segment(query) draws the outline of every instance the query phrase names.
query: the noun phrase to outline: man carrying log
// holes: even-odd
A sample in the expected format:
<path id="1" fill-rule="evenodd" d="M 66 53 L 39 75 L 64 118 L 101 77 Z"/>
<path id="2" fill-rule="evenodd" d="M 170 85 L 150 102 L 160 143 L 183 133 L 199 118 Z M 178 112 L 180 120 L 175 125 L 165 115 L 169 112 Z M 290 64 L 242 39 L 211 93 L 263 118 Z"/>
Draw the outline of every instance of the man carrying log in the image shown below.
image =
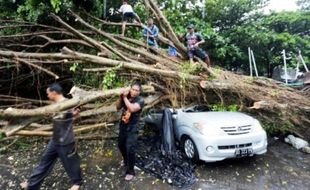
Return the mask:
<path id="1" fill-rule="evenodd" d="M 198 33 L 195 32 L 195 27 L 193 24 L 189 24 L 187 27 L 188 32 L 185 37 L 185 40 L 187 44 L 187 53 L 191 63 L 193 64 L 194 63 L 193 59 L 195 55 L 196 56 L 205 61 L 206 64 L 210 67 L 211 65 L 209 57 L 206 52 L 202 50 L 199 46 L 200 45 L 204 43 L 205 43 L 205 41 L 202 36 Z"/>
<path id="2" fill-rule="evenodd" d="M 52 170 L 58 158 L 60 159 L 64 168 L 71 180 L 73 185 L 69 190 L 78 190 L 82 184 L 81 172 L 80 165 L 80 158 L 76 150 L 75 143 L 75 139 L 73 131 L 73 123 L 74 117 L 79 115 L 79 109 L 74 110 L 66 111 L 55 114 L 53 118 L 53 134 L 52 138 L 49 142 L 39 165 L 33 172 L 28 181 L 21 183 L 21 187 L 24 189 L 33 190 L 38 190 L 44 180 Z M 55 103 L 59 103 L 67 99 L 63 96 L 62 87 L 58 83 L 54 83 L 47 88 L 46 92 L 49 99 Z"/>
<path id="3" fill-rule="evenodd" d="M 139 17 L 134 11 L 131 5 L 129 3 L 128 5 L 128 0 L 124 0 L 123 3 L 123 4 L 118 11 L 119 12 L 123 14 L 122 19 L 122 36 L 125 36 L 126 24 L 130 19 L 137 19 L 137 20 L 141 25 L 141 21 Z"/>
<path id="4" fill-rule="evenodd" d="M 154 22 L 153 18 L 148 18 L 147 24 L 148 25 L 144 27 L 143 34 L 144 39 L 147 44 L 148 45 L 153 47 L 158 48 L 157 38 L 158 38 L 159 31 L 158 27 L 154 24 Z"/>
<path id="5" fill-rule="evenodd" d="M 138 125 L 140 117 L 144 104 L 144 99 L 140 95 L 142 88 L 141 84 L 139 82 L 135 82 L 131 85 L 131 89 L 129 91 L 125 91 L 121 93 L 120 98 L 116 104 L 117 111 L 118 110 L 122 109 L 123 113 L 122 112 L 122 117 L 119 126 L 119 134 L 118 145 L 123 158 L 123 163 L 126 167 L 126 172 L 125 181 L 129 181 L 133 179 L 135 174 L 134 168 L 135 162 L 135 153 L 136 145 L 138 137 Z"/>

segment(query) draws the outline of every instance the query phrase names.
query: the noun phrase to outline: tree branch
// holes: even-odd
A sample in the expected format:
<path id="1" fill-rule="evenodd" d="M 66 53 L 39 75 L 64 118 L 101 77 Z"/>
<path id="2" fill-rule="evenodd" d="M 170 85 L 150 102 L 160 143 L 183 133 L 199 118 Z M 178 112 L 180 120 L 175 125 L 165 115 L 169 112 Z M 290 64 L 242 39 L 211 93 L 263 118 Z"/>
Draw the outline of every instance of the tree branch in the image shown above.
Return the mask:
<path id="1" fill-rule="evenodd" d="M 19 62 L 24 63 L 43 72 L 44 72 L 53 77 L 56 79 L 60 78 L 59 77 L 59 76 L 48 70 L 40 66 L 34 64 L 25 60 L 15 57 L 14 59 Z"/>
<path id="2" fill-rule="evenodd" d="M 71 13 L 80 23 L 94 31 L 101 35 L 105 37 L 115 44 L 130 51 L 135 53 L 140 54 L 148 58 L 149 58 L 155 62 L 160 62 L 166 64 L 170 67 L 170 68 L 175 69 L 175 64 L 169 61 L 163 59 L 159 57 L 145 51 L 140 50 L 123 43 L 116 39 L 111 35 L 103 31 L 99 30 L 96 28 L 85 22 L 82 18 L 75 14 L 76 13 L 71 12 Z"/>
<path id="3" fill-rule="evenodd" d="M 75 29 L 65 22 L 59 17 L 54 14 L 51 14 L 52 17 L 61 24 L 70 32 L 77 36 L 78 37 L 82 38 L 83 40 L 97 48 L 104 53 L 106 53 L 106 55 L 110 57 L 112 55 L 111 51 L 107 48 L 103 46 L 95 40 L 92 39 Z"/>

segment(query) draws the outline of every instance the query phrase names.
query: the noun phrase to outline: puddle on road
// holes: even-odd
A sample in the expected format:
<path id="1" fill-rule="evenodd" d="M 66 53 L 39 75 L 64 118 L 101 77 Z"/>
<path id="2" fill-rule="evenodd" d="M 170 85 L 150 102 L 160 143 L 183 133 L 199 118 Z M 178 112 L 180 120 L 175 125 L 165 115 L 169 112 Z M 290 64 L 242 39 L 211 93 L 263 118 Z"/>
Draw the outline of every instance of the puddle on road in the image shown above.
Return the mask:
<path id="1" fill-rule="evenodd" d="M 280 141 L 271 141 L 266 155 L 243 159 L 235 159 L 212 163 L 198 163 L 196 167 L 195 174 L 199 180 L 190 189 L 277 189 L 290 189 L 307 190 L 310 186 L 310 156 L 296 150 Z M 83 189 L 122 189 L 127 190 L 154 189 L 159 190 L 174 189 L 178 189 L 142 171 L 137 171 L 137 178 L 132 182 L 125 182 L 123 179 L 125 169 L 120 166 L 121 156 L 117 148 L 117 142 L 113 140 L 111 141 L 87 141 L 79 142 L 79 153 L 82 159 L 81 165 L 83 170 L 85 184 Z M 30 175 L 31 171 L 38 163 L 46 142 L 34 144 L 29 150 L 18 151 L 14 150 L 0 156 L 0 189 L 13 190 L 17 189 L 18 184 Z M 50 188 L 61 190 L 68 189 L 70 182 L 60 163 L 58 162 L 50 176 L 47 177 L 41 189 L 52 189 Z"/>

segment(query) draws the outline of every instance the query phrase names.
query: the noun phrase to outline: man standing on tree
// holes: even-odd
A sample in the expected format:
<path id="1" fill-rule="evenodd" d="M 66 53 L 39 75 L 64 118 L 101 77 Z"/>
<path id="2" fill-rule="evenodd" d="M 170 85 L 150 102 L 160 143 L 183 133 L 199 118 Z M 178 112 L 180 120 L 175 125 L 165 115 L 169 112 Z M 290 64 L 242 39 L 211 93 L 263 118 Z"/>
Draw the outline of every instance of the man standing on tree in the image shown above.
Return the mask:
<path id="1" fill-rule="evenodd" d="M 141 25 L 141 21 L 139 17 L 133 10 L 132 6 L 128 4 L 128 2 L 129 1 L 125 0 L 123 2 L 123 4 L 118 11 L 119 12 L 123 14 L 122 19 L 122 36 L 125 36 L 126 24 L 130 19 L 137 19 L 137 20 Z"/>
<path id="2" fill-rule="evenodd" d="M 33 190 L 38 190 L 44 180 L 52 170 L 58 158 L 60 159 L 64 168 L 66 172 L 70 178 L 73 184 L 70 190 L 78 190 L 82 184 L 81 172 L 80 165 L 80 158 L 76 150 L 75 140 L 73 130 L 73 123 L 74 117 L 79 116 L 79 112 L 78 108 L 73 110 L 56 113 L 53 118 L 53 135 L 47 146 L 47 147 L 37 168 L 33 172 L 28 181 L 21 183 L 21 187 L 24 189 Z M 62 87 L 58 83 L 54 83 L 47 88 L 46 92 L 49 99 L 55 103 L 59 103 L 64 101 L 67 99 L 63 96 Z"/>
<path id="3" fill-rule="evenodd" d="M 134 82 L 131 86 L 130 91 L 125 91 L 121 93 L 120 98 L 117 102 L 116 105 L 117 110 L 122 109 L 123 113 L 122 112 L 122 117 L 119 126 L 119 134 L 118 145 L 123 158 L 123 163 L 126 167 L 126 172 L 125 181 L 129 181 L 133 179 L 135 174 L 134 168 L 135 164 L 135 153 L 136 145 L 138 137 L 138 125 L 140 117 L 144 104 L 144 99 L 140 95 L 142 88 L 141 84 L 138 82 Z"/>
<path id="4" fill-rule="evenodd" d="M 196 56 L 204 60 L 209 67 L 211 66 L 209 56 L 198 46 L 200 45 L 204 43 L 205 43 L 205 41 L 201 35 L 195 32 L 195 28 L 193 24 L 190 24 L 187 26 L 188 32 L 185 37 L 185 40 L 187 44 L 187 48 L 188 56 L 190 60 L 190 63 L 194 63 L 193 59 L 195 55 Z"/>
<path id="5" fill-rule="evenodd" d="M 147 27 L 146 25 L 143 31 L 143 35 L 144 39 L 148 45 L 153 47 L 158 48 L 157 40 L 159 32 L 159 30 L 157 26 L 153 24 L 155 23 L 154 22 L 153 18 L 148 18 L 147 25 Z"/>

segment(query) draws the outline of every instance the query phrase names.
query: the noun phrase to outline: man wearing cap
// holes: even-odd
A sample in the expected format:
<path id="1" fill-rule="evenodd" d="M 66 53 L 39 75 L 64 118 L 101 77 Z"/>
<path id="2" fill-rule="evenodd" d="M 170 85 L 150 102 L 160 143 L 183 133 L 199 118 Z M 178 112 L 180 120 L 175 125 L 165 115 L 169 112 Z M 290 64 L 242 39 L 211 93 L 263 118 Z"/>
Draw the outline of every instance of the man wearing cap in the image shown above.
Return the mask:
<path id="1" fill-rule="evenodd" d="M 126 27 L 126 23 L 131 19 L 137 19 L 137 20 L 141 25 L 141 21 L 139 17 L 134 11 L 131 5 L 130 4 L 129 5 L 127 0 L 124 0 L 123 3 L 123 4 L 118 11 L 119 12 L 123 14 L 122 19 L 122 36 L 126 35 L 125 34 Z"/>
<path id="2" fill-rule="evenodd" d="M 193 59 L 195 55 L 203 60 L 204 60 L 209 67 L 211 66 L 210 62 L 209 57 L 206 53 L 206 52 L 202 50 L 199 46 L 200 45 L 204 43 L 205 43 L 205 41 L 202 36 L 198 33 L 195 32 L 195 27 L 192 23 L 187 26 L 188 32 L 185 37 L 185 40 L 187 44 L 187 50 L 188 56 L 190 60 L 190 63 L 194 63 Z"/>
<path id="3" fill-rule="evenodd" d="M 52 170 L 58 158 L 59 158 L 66 172 L 70 178 L 72 183 L 70 190 L 78 190 L 82 184 L 81 172 L 80 165 L 80 158 L 76 150 L 75 140 L 73 130 L 73 123 L 74 117 L 79 115 L 79 109 L 72 110 L 56 113 L 53 117 L 53 134 L 42 157 L 39 165 L 35 169 L 27 181 L 20 184 L 23 189 L 32 190 L 39 190 L 43 181 L 48 175 Z M 46 92 L 49 99 L 55 103 L 61 103 L 67 99 L 63 96 L 62 87 L 58 83 L 54 83 L 47 88 Z"/>

